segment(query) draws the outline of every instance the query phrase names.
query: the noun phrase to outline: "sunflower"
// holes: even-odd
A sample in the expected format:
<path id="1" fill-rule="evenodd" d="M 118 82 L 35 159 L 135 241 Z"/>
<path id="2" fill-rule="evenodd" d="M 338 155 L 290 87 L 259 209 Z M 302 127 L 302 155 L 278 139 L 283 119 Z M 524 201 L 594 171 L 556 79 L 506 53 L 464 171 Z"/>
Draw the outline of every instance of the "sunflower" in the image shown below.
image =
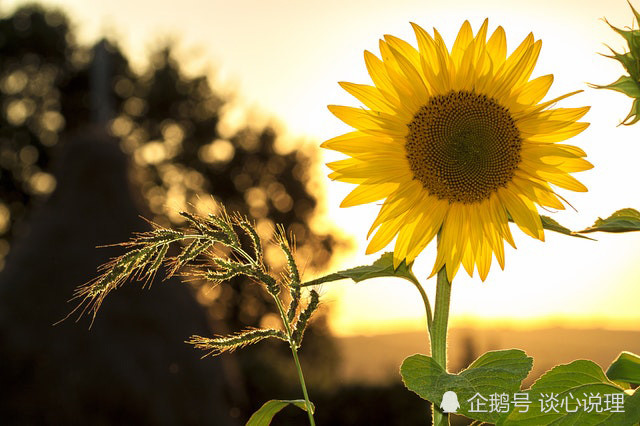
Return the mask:
<path id="1" fill-rule="evenodd" d="M 327 164 L 333 171 L 330 178 L 358 185 L 342 202 L 341 208 L 385 199 L 367 237 L 376 231 L 367 248 L 367 254 L 381 250 L 395 238 L 394 264 L 411 263 L 437 234 L 439 239 L 433 274 L 446 265 L 447 278 L 451 281 L 462 264 L 471 277 L 475 268 L 484 282 L 494 255 L 503 269 L 505 260 L 504 241 L 516 248 L 508 223 L 511 219 L 524 233 L 544 241 L 544 231 L 536 205 L 556 209 L 565 209 L 554 187 L 583 192 L 588 189 L 569 174 L 593 168 L 582 149 L 561 142 L 582 132 L 589 124 L 579 121 L 590 108 L 552 108 L 557 101 L 579 92 L 573 92 L 546 102 L 542 102 L 553 81 L 553 74 L 530 79 L 542 45 L 531 33 L 507 58 L 506 37 L 502 27 L 498 27 L 487 40 L 487 19 L 475 36 L 468 21 L 463 24 L 450 51 L 435 28 L 433 37 L 413 23 L 419 49 L 398 38 L 387 35 L 380 42 L 381 59 L 365 50 L 364 58 L 373 86 L 341 82 L 341 86 L 367 108 L 329 105 L 330 112 L 356 130 L 323 142 L 322 147 L 341 152 L 352 157 Z"/>

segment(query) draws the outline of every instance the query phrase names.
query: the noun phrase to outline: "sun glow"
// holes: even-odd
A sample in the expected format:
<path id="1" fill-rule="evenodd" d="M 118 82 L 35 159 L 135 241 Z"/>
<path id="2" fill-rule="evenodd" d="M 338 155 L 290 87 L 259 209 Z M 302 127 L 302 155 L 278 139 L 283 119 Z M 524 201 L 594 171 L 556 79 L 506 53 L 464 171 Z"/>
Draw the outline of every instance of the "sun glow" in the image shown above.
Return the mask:
<path id="1" fill-rule="evenodd" d="M 640 208 L 636 187 L 640 177 L 637 160 L 640 156 L 639 127 L 615 127 L 627 114 L 631 100 L 618 93 L 588 89 L 585 82 L 608 84 L 623 73 L 616 62 L 596 54 L 608 52 L 603 42 L 621 52 L 625 43 L 600 18 L 604 17 L 620 27 L 633 24 L 627 2 L 610 3 L 593 0 L 585 2 L 547 0 L 519 2 L 494 0 L 480 3 L 474 0 L 425 2 L 414 0 L 391 3 L 380 1 L 264 2 L 256 0 L 231 3 L 185 0 L 176 5 L 171 2 L 135 1 L 87 2 L 83 0 L 51 0 L 44 3 L 62 6 L 73 14 L 83 42 L 95 40 L 103 30 L 119 35 L 124 48 L 135 56 L 164 34 L 176 34 L 184 47 L 200 46 L 195 67 L 207 62 L 217 66 L 216 81 L 232 82 L 239 92 L 237 103 L 276 115 L 292 137 L 303 136 L 314 144 L 351 129 L 337 121 L 326 108 L 326 104 L 353 104 L 353 100 L 336 83 L 341 80 L 366 83 L 370 80 L 363 65 L 362 50 L 377 51 L 377 40 L 387 32 L 412 41 L 410 20 L 428 28 L 436 25 L 449 47 L 465 17 L 476 31 L 486 17 L 490 17 L 490 32 L 502 24 L 508 36 L 508 53 L 531 31 L 544 43 L 533 77 L 554 73 L 555 81 L 545 101 L 574 90 L 585 89 L 562 106 L 593 106 L 585 118 L 592 126 L 570 142 L 586 150 L 595 168 L 578 176 L 590 192 L 578 194 L 560 191 L 576 209 L 550 214 L 558 221 L 575 230 L 587 227 L 597 218 L 624 207 Z M 529 239 L 513 228 L 518 250 L 507 248 L 505 272 L 495 263 L 486 282 L 458 274 L 452 291 L 452 324 L 512 324 L 527 326 L 543 323 L 587 324 L 630 329 L 640 327 L 637 303 L 640 298 L 640 234 L 596 235 L 597 242 L 546 233 L 546 243 Z M 342 335 L 424 328 L 424 310 L 417 292 L 410 284 L 393 280 L 378 280 L 355 285 L 346 281 L 324 286 L 324 299 L 333 309 L 329 319 L 336 333 Z M 325 182 L 326 208 L 330 219 L 351 235 L 356 245 L 354 252 L 334 261 L 333 268 L 345 268 L 373 262 L 378 255 L 364 256 L 367 232 L 379 208 L 365 206 L 342 209 L 338 207 L 353 186 L 338 182 Z M 417 258 L 414 270 L 420 279 L 427 278 L 436 256 L 433 244 Z M 223 145 L 210 146 L 201 152 L 213 161 L 226 154 Z M 343 158 L 339 153 L 322 153 L 325 163 Z M 434 280 L 425 281 L 425 289 L 433 301 Z M 5 1 L 4 11 L 21 4 L 25 1 Z M 151 160 L 162 153 L 148 153 Z"/>

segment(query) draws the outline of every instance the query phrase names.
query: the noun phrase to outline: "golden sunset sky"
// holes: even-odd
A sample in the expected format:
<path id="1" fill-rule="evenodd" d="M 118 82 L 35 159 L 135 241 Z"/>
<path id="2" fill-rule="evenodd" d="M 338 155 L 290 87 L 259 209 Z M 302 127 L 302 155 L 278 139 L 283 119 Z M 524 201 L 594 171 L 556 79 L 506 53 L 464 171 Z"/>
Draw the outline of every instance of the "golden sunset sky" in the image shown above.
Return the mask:
<path id="1" fill-rule="evenodd" d="M 544 42 L 534 77 L 552 73 L 556 78 L 547 99 L 581 88 L 586 91 L 563 102 L 559 106 L 593 106 L 585 118 L 592 126 L 568 142 L 584 148 L 595 168 L 577 176 L 589 189 L 588 193 L 559 192 L 577 209 L 550 215 L 566 226 L 579 230 L 623 207 L 640 208 L 640 127 L 616 126 L 627 114 L 632 102 L 622 94 L 588 88 L 586 82 L 606 84 L 616 80 L 624 71 L 616 62 L 596 54 L 607 52 L 606 44 L 619 51 L 626 45 L 602 20 L 603 16 L 616 26 L 632 26 L 632 14 L 626 1 L 572 0 L 501 1 L 497 0 L 347 1 L 269 1 L 259 0 L 219 1 L 193 0 L 169 1 L 147 0 L 48 0 L 44 4 L 60 6 L 72 16 L 82 43 L 91 43 L 103 34 L 117 39 L 123 49 L 141 65 L 148 50 L 168 39 L 175 39 L 183 62 L 192 70 L 213 69 L 213 79 L 225 93 L 235 93 L 234 107 L 229 110 L 226 125 L 232 127 L 235 119 L 248 116 L 254 121 L 273 116 L 286 135 L 281 143 L 302 138 L 312 145 L 350 130 L 327 111 L 326 104 L 359 105 L 337 85 L 338 81 L 370 83 L 364 64 L 363 50 L 378 53 L 377 42 L 385 33 L 396 35 L 416 45 L 409 22 L 415 22 L 428 30 L 436 26 L 450 46 L 465 18 L 476 31 L 487 16 L 491 32 L 500 24 L 506 30 L 509 52 L 530 32 Z M 505 272 L 494 262 L 486 283 L 461 271 L 453 283 L 451 311 L 453 325 L 486 325 L 523 326 L 556 325 L 640 329 L 640 233 L 595 235 L 597 243 L 547 232 L 547 242 L 536 241 L 513 229 L 518 250 L 508 249 Z M 424 328 L 424 314 L 418 292 L 407 282 L 381 279 L 358 284 L 345 281 L 323 286 L 324 300 L 331 308 L 331 324 L 339 336 Z M 337 206 L 353 186 L 326 180 L 327 167 L 318 168 L 317 178 L 327 196 L 327 220 L 337 223 L 358 244 L 353 252 L 335 261 L 334 268 L 345 268 L 373 262 L 378 255 L 364 256 L 366 233 L 379 207 L 372 205 L 342 209 Z M 433 243 L 417 260 L 414 269 L 433 301 L 436 280 L 425 280 L 436 254 Z M 26 2 L 6 0 L 0 4 L 3 14 Z M 338 154 L 326 152 L 324 162 L 341 158 Z M 323 228 L 321 219 L 314 225 Z"/>

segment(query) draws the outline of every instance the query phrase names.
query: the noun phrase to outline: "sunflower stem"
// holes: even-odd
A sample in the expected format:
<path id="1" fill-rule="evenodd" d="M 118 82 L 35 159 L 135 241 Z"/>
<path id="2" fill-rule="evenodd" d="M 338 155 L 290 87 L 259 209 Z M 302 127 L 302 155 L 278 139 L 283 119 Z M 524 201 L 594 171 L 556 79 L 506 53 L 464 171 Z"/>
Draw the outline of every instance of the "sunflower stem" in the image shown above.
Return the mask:
<path id="1" fill-rule="evenodd" d="M 440 270 L 437 275 L 436 299 L 434 309 L 434 316 L 430 330 L 431 346 L 431 356 L 446 372 L 447 352 L 447 343 L 448 321 L 450 304 L 451 284 L 448 279 L 445 265 Z M 445 413 L 434 403 L 433 406 L 433 422 L 434 426 L 438 426 L 449 425 L 449 416 Z"/>

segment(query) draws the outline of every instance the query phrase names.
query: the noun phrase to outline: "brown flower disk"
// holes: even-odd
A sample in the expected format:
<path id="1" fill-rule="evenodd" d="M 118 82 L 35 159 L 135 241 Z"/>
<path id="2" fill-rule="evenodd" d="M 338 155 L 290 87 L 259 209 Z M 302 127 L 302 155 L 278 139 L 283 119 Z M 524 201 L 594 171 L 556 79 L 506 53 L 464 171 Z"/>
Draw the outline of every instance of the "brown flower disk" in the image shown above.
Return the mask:
<path id="1" fill-rule="evenodd" d="M 409 129 L 405 146 L 409 163 L 415 179 L 419 180 L 427 191 L 440 199 L 469 204 L 483 201 L 499 188 L 505 186 L 511 181 L 520 161 L 520 154 L 522 142 L 519 131 L 509 111 L 494 100 L 484 95 L 466 91 L 452 91 L 447 94 L 432 97 L 426 105 L 422 106 L 408 125 Z"/>

